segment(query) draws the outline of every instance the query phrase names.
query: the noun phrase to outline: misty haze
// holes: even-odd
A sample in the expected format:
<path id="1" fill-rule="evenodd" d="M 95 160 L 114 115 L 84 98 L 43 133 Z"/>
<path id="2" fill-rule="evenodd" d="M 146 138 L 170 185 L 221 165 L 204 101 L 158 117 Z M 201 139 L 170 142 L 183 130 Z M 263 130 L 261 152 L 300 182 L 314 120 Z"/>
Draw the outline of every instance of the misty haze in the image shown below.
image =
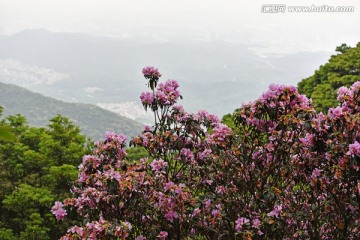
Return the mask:
<path id="1" fill-rule="evenodd" d="M 221 116 L 232 111 L 243 103 L 255 99 L 272 83 L 295 85 L 303 78 L 307 77 L 313 73 L 317 66 L 326 61 L 333 52 L 301 52 L 278 56 L 260 57 L 250 50 L 248 45 L 237 43 L 232 43 L 221 40 L 205 41 L 206 40 L 164 42 L 158 41 L 138 41 L 100 37 L 94 37 L 86 34 L 70 33 L 53 33 L 43 29 L 37 30 L 26 30 L 10 36 L 4 36 L 0 38 L 0 78 L 2 82 L 15 84 L 45 95 L 69 102 L 79 102 L 95 104 L 123 115 L 139 121 L 144 121 L 147 116 L 142 109 L 139 98 L 140 92 L 146 90 L 146 84 L 141 75 L 141 69 L 148 65 L 155 66 L 162 71 L 164 79 L 177 79 L 181 85 L 181 91 L 184 97 L 183 104 L 187 110 L 193 112 L 204 109 Z"/>

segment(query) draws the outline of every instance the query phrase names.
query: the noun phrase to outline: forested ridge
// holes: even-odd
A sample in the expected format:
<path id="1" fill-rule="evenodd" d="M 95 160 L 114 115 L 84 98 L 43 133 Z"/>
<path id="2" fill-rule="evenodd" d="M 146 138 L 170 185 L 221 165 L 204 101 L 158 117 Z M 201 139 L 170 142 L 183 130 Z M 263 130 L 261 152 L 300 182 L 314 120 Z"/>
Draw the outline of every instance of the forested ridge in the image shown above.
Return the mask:
<path id="1" fill-rule="evenodd" d="M 49 120 L 58 114 L 70 118 L 76 125 L 80 127 L 81 133 L 95 140 L 102 138 L 105 131 L 121 131 L 130 136 L 135 136 L 142 128 L 143 125 L 131 119 L 119 115 L 91 104 L 73 103 L 65 102 L 36 93 L 30 91 L 24 88 L 15 85 L 2 83 L 0 82 L 1 95 L 0 96 L 0 103 L 4 108 L 4 116 L 19 114 L 24 115 L 29 123 L 34 126 L 46 126 Z"/>

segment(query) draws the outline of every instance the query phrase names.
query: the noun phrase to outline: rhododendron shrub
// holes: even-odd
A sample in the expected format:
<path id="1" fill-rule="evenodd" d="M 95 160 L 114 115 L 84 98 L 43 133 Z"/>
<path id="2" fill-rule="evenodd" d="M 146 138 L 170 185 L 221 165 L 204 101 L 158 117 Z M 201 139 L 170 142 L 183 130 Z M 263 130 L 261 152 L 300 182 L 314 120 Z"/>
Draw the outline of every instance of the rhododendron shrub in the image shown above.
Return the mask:
<path id="1" fill-rule="evenodd" d="M 221 123 L 217 117 L 204 111 L 193 114 L 185 112 L 182 106 L 176 105 L 181 96 L 178 90 L 179 86 L 176 80 L 169 80 L 164 83 L 157 83 L 161 75 L 156 68 L 148 67 L 143 70 L 145 78 L 149 80 L 150 92 L 142 93 L 140 98 L 144 108 L 154 112 L 155 126 L 146 126 L 141 134 L 131 140 L 130 145 L 142 147 L 148 152 L 148 157 L 132 162 L 126 157 L 126 136 L 107 132 L 105 141 L 96 143 L 93 155 L 84 157 L 79 169 L 79 177 L 72 190 L 74 197 L 55 204 L 52 211 L 58 220 L 69 218 L 75 214 L 83 220 L 80 224 L 69 229 L 63 239 L 177 239 L 189 237 L 195 239 L 355 239 L 360 237 L 360 182 L 359 178 L 360 164 L 360 82 L 355 83 L 350 89 L 339 88 L 339 106 L 330 110 L 327 115 L 315 111 L 309 99 L 298 93 L 295 87 L 273 85 L 255 102 L 244 105 L 234 116 L 237 128 L 233 130 Z"/>

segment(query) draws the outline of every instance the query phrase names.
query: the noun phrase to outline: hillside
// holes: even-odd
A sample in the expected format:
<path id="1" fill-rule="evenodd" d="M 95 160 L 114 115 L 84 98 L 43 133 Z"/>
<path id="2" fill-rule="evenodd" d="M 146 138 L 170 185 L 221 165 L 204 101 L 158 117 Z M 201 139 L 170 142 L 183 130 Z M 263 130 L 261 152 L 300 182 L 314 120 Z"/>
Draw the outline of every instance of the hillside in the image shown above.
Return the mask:
<path id="1" fill-rule="evenodd" d="M 44 126 L 48 124 L 50 119 L 58 114 L 60 114 L 69 118 L 75 123 L 73 124 L 80 126 L 81 132 L 95 140 L 103 137 L 105 131 L 114 131 L 118 133 L 123 133 L 129 136 L 136 136 L 142 129 L 142 124 L 130 119 L 90 104 L 74 103 L 64 102 L 32 92 L 16 85 L 0 83 L 0 103 L 4 108 L 4 116 L 12 115 L 20 113 L 25 116 L 31 125 L 40 126 Z"/>

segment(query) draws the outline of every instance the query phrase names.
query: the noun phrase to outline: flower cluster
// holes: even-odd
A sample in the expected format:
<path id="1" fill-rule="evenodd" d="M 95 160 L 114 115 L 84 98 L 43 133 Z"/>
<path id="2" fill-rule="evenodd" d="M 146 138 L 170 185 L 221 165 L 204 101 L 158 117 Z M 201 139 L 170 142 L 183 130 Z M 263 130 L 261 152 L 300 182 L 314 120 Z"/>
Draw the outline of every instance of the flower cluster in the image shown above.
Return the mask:
<path id="1" fill-rule="evenodd" d="M 179 91 L 178 90 L 179 85 L 178 84 L 176 80 L 169 80 L 164 83 L 166 84 L 160 83 L 158 86 L 156 92 L 145 92 L 141 93 L 140 98 L 142 104 L 146 110 L 150 107 L 153 111 L 155 111 L 159 108 L 163 109 L 170 106 L 174 105 L 178 100 L 181 96 Z"/>
<path id="2" fill-rule="evenodd" d="M 51 212 L 55 215 L 56 219 L 59 220 L 64 219 L 67 214 L 66 210 L 63 209 L 63 205 L 62 203 L 57 201 L 56 203 L 55 201 L 55 205 L 51 208 Z"/>
<path id="3" fill-rule="evenodd" d="M 153 91 L 141 95 L 142 104 L 154 112 L 155 126 L 145 127 L 144 131 L 130 141 L 130 145 L 141 147 L 147 151 L 148 157 L 134 161 L 127 160 L 125 136 L 107 132 L 105 141 L 97 143 L 92 156 L 85 156 L 79 168 L 79 178 L 72 190 L 74 197 L 54 204 L 52 211 L 58 220 L 78 214 L 82 221 L 70 229 L 63 239 L 177 239 L 187 237 L 195 239 L 360 239 L 360 143 L 360 82 L 354 83 L 352 88 L 339 88 L 339 106 L 330 109 L 327 115 L 316 113 L 309 99 L 298 93 L 295 87 L 273 85 L 257 101 L 244 105 L 234 116 L 236 126 L 233 130 L 222 124 L 217 117 L 204 111 L 193 114 L 185 112 L 182 106 L 174 105 L 180 97 L 177 81 L 169 80 L 164 84 L 160 83 L 156 90 L 149 85 Z M 161 75 L 155 68 L 144 68 L 144 76 L 151 81 L 158 80 Z"/>
<path id="4" fill-rule="evenodd" d="M 152 67 L 148 66 L 148 67 L 143 68 L 142 72 L 145 78 L 148 79 L 154 79 L 158 80 L 162 75 L 158 70 L 157 68 Z"/>
<path id="5" fill-rule="evenodd" d="M 143 68 L 142 72 L 145 78 L 149 80 L 148 86 L 153 90 L 156 88 L 157 84 L 157 82 L 162 75 L 158 70 L 157 68 L 152 67 L 148 66 L 148 67 Z"/>

